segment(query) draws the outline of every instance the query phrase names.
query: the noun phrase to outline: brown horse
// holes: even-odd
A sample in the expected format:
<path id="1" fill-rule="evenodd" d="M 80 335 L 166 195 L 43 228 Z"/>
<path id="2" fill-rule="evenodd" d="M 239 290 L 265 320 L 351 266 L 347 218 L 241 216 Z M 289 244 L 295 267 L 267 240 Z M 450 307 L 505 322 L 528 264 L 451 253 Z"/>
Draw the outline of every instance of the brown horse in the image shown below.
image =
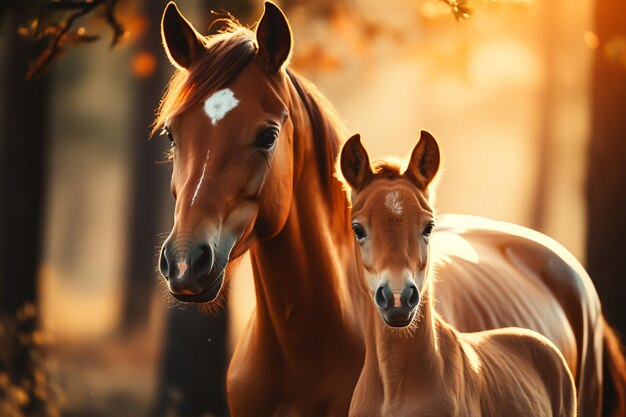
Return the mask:
<path id="1" fill-rule="evenodd" d="M 576 395 L 574 382 L 566 362 L 556 347 L 545 337 L 533 331 L 517 328 L 500 329 L 471 333 L 460 333 L 448 324 L 434 309 L 436 260 L 431 261 L 429 242 L 434 228 L 435 216 L 430 204 L 428 187 L 439 169 L 439 150 L 435 139 L 424 130 L 405 171 L 390 163 L 379 163 L 374 173 L 357 134 L 343 148 L 341 161 L 342 173 L 352 190 L 352 225 L 358 246 L 356 256 L 362 266 L 364 285 L 373 296 L 382 320 L 376 316 L 373 302 L 363 319 L 367 321 L 366 362 L 356 387 L 350 411 L 350 416 L 494 416 L 517 416 L 572 417 L 576 415 Z M 353 156 L 358 154 L 362 155 L 355 165 Z"/>
<path id="2" fill-rule="evenodd" d="M 172 143 L 173 170 L 171 188 L 176 201 L 174 226 L 161 251 L 160 269 L 173 296 L 183 302 L 218 303 L 228 264 L 250 249 L 254 274 L 257 308 L 236 348 L 227 375 L 228 401 L 232 416 L 300 415 L 304 416 L 347 415 L 351 395 L 363 363 L 364 348 L 356 314 L 361 308 L 350 290 L 357 279 L 348 209 L 341 185 L 332 174 L 342 132 L 330 105 L 307 82 L 285 68 L 291 51 L 292 36 L 286 18 L 276 6 L 268 2 L 255 33 L 231 22 L 226 32 L 209 38 L 201 37 L 170 2 L 163 15 L 162 32 L 167 54 L 179 69 L 163 101 L 156 126 L 163 126 Z"/>
<path id="3" fill-rule="evenodd" d="M 155 129 L 162 128 L 172 143 L 171 157 L 173 165 L 171 191 L 176 201 L 174 226 L 161 251 L 160 268 L 171 294 L 182 302 L 196 302 L 217 309 L 221 299 L 229 265 L 249 249 L 251 253 L 256 291 L 257 308 L 235 350 L 227 375 L 228 400 L 232 415 L 347 415 L 352 393 L 364 361 L 364 338 L 358 315 L 370 300 L 358 291 L 358 270 L 354 258 L 354 244 L 349 224 L 349 210 L 341 185 L 332 174 L 344 130 L 329 103 L 309 84 L 287 68 L 293 38 L 286 18 L 276 6 L 266 2 L 265 12 L 254 32 L 230 21 L 223 33 L 209 37 L 201 37 L 171 2 L 163 13 L 162 30 L 165 51 L 177 70 L 161 103 Z M 602 332 L 590 326 L 589 321 L 597 319 L 597 304 L 566 271 L 562 278 L 575 290 L 568 294 L 569 305 L 551 302 L 544 308 L 552 315 L 565 314 L 573 325 L 563 328 L 561 320 L 543 324 L 547 335 L 559 341 L 565 333 L 578 387 L 598 405 L 602 371 L 596 365 L 601 360 Z M 514 301 L 522 298 L 518 315 L 512 317 L 510 305 L 475 295 L 481 289 L 494 287 L 502 278 L 493 274 L 471 275 L 456 281 L 457 289 L 439 291 L 440 295 L 459 299 L 450 304 L 467 309 L 455 317 L 473 331 L 508 325 L 536 328 L 536 316 L 525 317 L 523 288 Z M 551 296 L 555 278 L 548 273 L 544 287 L 536 289 L 544 299 Z M 462 262 L 451 267 L 466 270 Z M 513 296 L 516 289 L 509 283 Z"/>

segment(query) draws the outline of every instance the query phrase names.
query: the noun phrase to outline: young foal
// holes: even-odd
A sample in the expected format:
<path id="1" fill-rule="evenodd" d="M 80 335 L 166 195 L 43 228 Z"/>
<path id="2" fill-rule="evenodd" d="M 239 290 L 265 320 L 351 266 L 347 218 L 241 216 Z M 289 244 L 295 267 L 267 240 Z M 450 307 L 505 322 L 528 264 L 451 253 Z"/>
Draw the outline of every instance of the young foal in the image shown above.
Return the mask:
<path id="1" fill-rule="evenodd" d="M 366 341 L 366 361 L 352 400 L 350 415 L 359 416 L 572 416 L 576 415 L 576 398 L 574 382 L 563 356 L 548 339 L 533 331 L 515 328 L 468 333 L 461 333 L 445 322 L 434 309 L 435 261 L 430 259 L 429 241 L 434 227 L 434 214 L 429 202 L 428 186 L 438 170 L 439 150 L 436 141 L 429 133 L 422 131 L 420 140 L 412 153 L 408 168 L 402 174 L 398 166 L 380 162 L 372 172 L 367 154 L 357 135 L 351 138 L 343 148 L 341 156 L 341 172 L 352 189 L 352 226 L 358 245 L 357 256 L 361 261 L 364 280 L 386 325 L 377 317 L 372 307 L 366 315 L 370 332 Z"/>

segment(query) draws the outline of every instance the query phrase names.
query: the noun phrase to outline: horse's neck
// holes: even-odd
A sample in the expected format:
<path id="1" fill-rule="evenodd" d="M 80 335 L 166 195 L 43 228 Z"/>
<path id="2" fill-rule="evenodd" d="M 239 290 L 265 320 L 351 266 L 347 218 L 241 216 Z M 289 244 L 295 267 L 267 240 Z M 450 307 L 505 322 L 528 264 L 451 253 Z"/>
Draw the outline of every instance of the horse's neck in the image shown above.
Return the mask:
<path id="1" fill-rule="evenodd" d="M 331 198 L 321 183 L 318 168 L 315 141 L 326 140 L 327 138 L 313 138 L 307 120 L 294 120 L 294 143 L 296 156 L 294 162 L 294 171 L 299 171 L 289 215 L 284 227 L 278 235 L 255 245 L 251 251 L 256 291 L 257 307 L 256 320 L 264 335 L 272 334 L 284 356 L 298 357 L 304 352 L 310 352 L 312 346 L 335 345 L 341 350 L 340 341 L 350 337 L 355 342 L 347 345 L 362 344 L 360 336 L 356 336 L 356 311 L 349 289 L 356 276 L 356 266 L 352 255 L 354 245 L 349 226 L 349 210 L 345 198 Z M 339 182 L 333 177 L 331 193 L 342 193 Z M 306 114 L 302 107 L 290 109 L 291 114 Z"/>
<path id="2" fill-rule="evenodd" d="M 328 227 L 329 216 L 312 190 L 298 190 L 285 226 L 278 235 L 255 245 L 251 251 L 254 271 L 258 314 L 267 315 L 276 328 L 298 326 L 304 321 L 318 322 L 323 317 L 336 317 L 338 321 L 343 321 L 344 284 L 350 263 L 345 256 L 347 242 L 342 242 L 337 233 Z M 300 329 L 306 333 L 309 329 Z"/>

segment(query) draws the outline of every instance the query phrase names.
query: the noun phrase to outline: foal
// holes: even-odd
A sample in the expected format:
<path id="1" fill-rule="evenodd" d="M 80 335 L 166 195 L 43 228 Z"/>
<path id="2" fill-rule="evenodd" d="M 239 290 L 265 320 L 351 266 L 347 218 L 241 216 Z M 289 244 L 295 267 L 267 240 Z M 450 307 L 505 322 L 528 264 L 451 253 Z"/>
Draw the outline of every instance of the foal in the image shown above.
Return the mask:
<path id="1" fill-rule="evenodd" d="M 383 321 L 379 320 L 373 307 L 364 315 L 369 333 L 366 337 L 366 360 L 351 402 L 350 416 L 574 416 L 576 412 L 576 398 L 574 382 L 563 356 L 548 339 L 533 331 L 515 328 L 469 333 L 461 333 L 446 323 L 434 309 L 435 260 L 430 260 L 430 242 L 436 220 L 429 202 L 429 186 L 438 169 L 440 158 L 437 142 L 429 133 L 422 131 L 420 140 L 413 151 L 407 168 L 403 174 L 398 166 L 386 162 L 378 163 L 372 171 L 367 153 L 356 134 L 347 142 L 342 150 L 340 163 L 343 176 L 352 189 L 352 226 L 358 245 L 356 256 L 362 266 L 364 291 L 367 284 Z M 440 237 L 440 233 L 432 236 L 433 241 Z"/>

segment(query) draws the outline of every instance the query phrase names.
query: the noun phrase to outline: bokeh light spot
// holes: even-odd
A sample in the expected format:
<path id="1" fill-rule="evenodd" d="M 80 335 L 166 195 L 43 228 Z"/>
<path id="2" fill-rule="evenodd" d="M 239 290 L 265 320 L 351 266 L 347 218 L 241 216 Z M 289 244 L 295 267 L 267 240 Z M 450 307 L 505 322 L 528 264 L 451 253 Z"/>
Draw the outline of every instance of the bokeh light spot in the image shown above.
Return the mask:
<path id="1" fill-rule="evenodd" d="M 599 39 L 597 34 L 592 31 L 588 30 L 586 31 L 585 31 L 583 39 L 586 46 L 591 49 L 597 49 L 599 45 Z"/>
<path id="2" fill-rule="evenodd" d="M 145 51 L 136 54 L 133 58 L 131 63 L 132 69 L 133 74 L 139 78 L 146 78 L 150 76 L 155 72 L 156 68 L 156 59 L 152 53 Z"/>

